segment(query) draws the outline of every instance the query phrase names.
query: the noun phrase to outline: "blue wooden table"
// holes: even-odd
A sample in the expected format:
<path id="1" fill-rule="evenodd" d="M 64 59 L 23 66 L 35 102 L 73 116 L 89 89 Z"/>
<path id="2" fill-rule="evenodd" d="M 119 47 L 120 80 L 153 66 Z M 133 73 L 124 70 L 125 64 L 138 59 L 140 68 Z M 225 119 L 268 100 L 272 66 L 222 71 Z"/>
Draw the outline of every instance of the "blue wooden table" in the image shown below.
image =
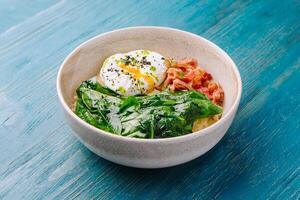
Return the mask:
<path id="1" fill-rule="evenodd" d="M 13 0 L 0 0 L 0 191 L 0 199 L 125 199 L 300 199 L 300 0 L 279 1 L 273 0 L 218 1 L 214 0 L 204 1 L 189 0 L 149 1 L 130 0 L 126 1 L 58 0 L 35 0 L 31 1 Z M 59 66 L 67 54 L 79 44 L 95 35 L 118 28 L 138 25 L 152 25 L 167 26 L 186 30 L 203 36 L 215 42 L 232 56 L 240 70 L 243 82 L 243 95 L 237 116 L 227 134 L 217 146 L 203 156 L 189 163 L 175 167 L 157 170 L 148 170 L 129 168 L 110 163 L 92 153 L 78 142 L 65 122 L 58 101 L 56 91 L 56 77 Z"/>

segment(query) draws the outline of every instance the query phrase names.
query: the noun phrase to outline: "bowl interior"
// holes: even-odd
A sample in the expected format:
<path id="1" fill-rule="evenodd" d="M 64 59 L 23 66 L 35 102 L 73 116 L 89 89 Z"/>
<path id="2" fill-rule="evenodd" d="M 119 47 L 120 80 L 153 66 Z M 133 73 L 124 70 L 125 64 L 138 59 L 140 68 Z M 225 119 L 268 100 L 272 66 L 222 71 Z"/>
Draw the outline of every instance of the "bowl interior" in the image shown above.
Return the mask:
<path id="1" fill-rule="evenodd" d="M 239 86 L 238 75 L 235 69 L 234 64 L 230 58 L 221 50 L 209 41 L 195 35 L 185 32 L 172 29 L 148 27 L 141 28 L 132 28 L 115 31 L 95 37 L 81 45 L 70 54 L 62 65 L 58 81 L 59 86 L 63 98 L 69 107 L 72 108 L 75 91 L 82 81 L 86 80 L 98 74 L 104 59 L 113 54 L 121 52 L 126 52 L 139 49 L 147 49 L 161 53 L 163 56 L 177 59 L 190 58 L 197 58 L 199 65 L 212 74 L 213 78 L 221 84 L 225 92 L 224 111 L 225 115 L 234 103 L 238 95 Z"/>

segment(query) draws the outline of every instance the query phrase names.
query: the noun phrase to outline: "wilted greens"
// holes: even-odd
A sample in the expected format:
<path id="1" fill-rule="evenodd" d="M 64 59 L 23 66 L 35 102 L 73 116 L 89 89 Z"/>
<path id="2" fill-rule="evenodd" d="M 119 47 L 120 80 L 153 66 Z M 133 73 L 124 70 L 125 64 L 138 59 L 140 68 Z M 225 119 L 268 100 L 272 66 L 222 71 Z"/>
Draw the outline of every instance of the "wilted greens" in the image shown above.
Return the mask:
<path id="1" fill-rule="evenodd" d="M 77 98 L 75 106 L 75 112 L 81 119 L 94 126 L 101 129 L 115 134 L 129 137 L 144 138 L 160 138 L 173 137 L 187 134 L 192 132 L 193 123 L 196 119 L 203 118 L 218 114 L 222 112 L 222 108 L 213 103 L 203 94 L 196 91 L 181 91 L 173 93 L 168 91 L 164 91 L 154 95 L 122 97 L 110 89 L 88 80 L 83 82 L 77 90 Z"/>

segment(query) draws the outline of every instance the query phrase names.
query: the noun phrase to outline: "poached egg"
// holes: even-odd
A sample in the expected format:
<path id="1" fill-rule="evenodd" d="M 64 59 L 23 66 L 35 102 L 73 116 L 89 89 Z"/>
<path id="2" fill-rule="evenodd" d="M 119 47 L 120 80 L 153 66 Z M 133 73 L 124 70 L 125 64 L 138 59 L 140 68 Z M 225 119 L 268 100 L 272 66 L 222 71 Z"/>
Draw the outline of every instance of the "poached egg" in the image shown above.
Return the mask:
<path id="1" fill-rule="evenodd" d="M 124 96 L 144 94 L 149 94 L 164 81 L 166 75 L 167 67 L 165 64 L 165 58 L 160 54 L 156 52 L 147 50 L 136 50 L 126 53 L 121 53 L 115 54 L 107 58 L 104 62 L 98 76 L 98 81 L 105 86 Z"/>

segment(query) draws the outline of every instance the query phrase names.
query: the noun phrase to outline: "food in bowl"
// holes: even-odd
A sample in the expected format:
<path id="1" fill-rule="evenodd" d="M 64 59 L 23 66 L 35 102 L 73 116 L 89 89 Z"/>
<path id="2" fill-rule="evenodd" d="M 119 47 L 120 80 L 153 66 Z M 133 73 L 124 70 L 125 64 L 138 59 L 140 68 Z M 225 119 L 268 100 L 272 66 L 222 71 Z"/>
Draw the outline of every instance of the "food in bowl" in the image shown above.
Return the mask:
<path id="1" fill-rule="evenodd" d="M 242 91 L 242 87 L 241 78 L 237 67 L 233 61 L 223 50 L 213 43 L 198 35 L 180 30 L 163 27 L 130 27 L 101 34 L 83 43 L 70 53 L 61 65 L 57 78 L 57 89 L 59 100 L 66 118 L 66 122 L 72 129 L 75 136 L 90 150 L 105 159 L 126 166 L 142 168 L 158 168 L 174 166 L 180 164 L 190 161 L 204 154 L 217 144 L 223 137 L 230 126 L 236 114 L 240 100 Z M 104 60 L 117 52 L 116 49 L 120 52 L 124 53 L 137 49 L 148 49 L 158 52 L 166 58 L 175 58 L 178 62 L 183 58 L 196 58 L 200 66 L 213 75 L 214 80 L 221 84 L 225 95 L 222 105 L 223 109 L 221 119 L 212 125 L 200 131 L 176 137 L 152 139 L 140 139 L 129 137 L 125 137 L 115 134 L 110 133 L 87 123 L 75 114 L 72 109 L 74 108 L 74 93 L 80 84 L 84 81 L 99 74 L 100 68 L 103 64 Z M 181 92 L 186 90 L 175 90 L 175 92 Z M 137 96 L 147 96 L 145 95 L 134 95 Z M 217 98 L 217 93 L 213 92 Z M 100 86 L 104 86 L 101 82 Z"/>
<path id="2" fill-rule="evenodd" d="M 147 50 L 137 50 L 126 53 L 120 53 L 110 56 L 104 61 L 99 73 L 96 77 L 85 81 L 77 88 L 76 93 L 74 111 L 79 117 L 88 123 L 100 129 L 122 136 L 140 138 L 163 138 L 179 136 L 191 133 L 207 127 L 219 120 L 223 111 L 224 92 L 220 84 L 213 80 L 212 76 L 198 65 L 197 60 L 191 59 L 176 60 L 167 58 L 156 52 Z"/>

